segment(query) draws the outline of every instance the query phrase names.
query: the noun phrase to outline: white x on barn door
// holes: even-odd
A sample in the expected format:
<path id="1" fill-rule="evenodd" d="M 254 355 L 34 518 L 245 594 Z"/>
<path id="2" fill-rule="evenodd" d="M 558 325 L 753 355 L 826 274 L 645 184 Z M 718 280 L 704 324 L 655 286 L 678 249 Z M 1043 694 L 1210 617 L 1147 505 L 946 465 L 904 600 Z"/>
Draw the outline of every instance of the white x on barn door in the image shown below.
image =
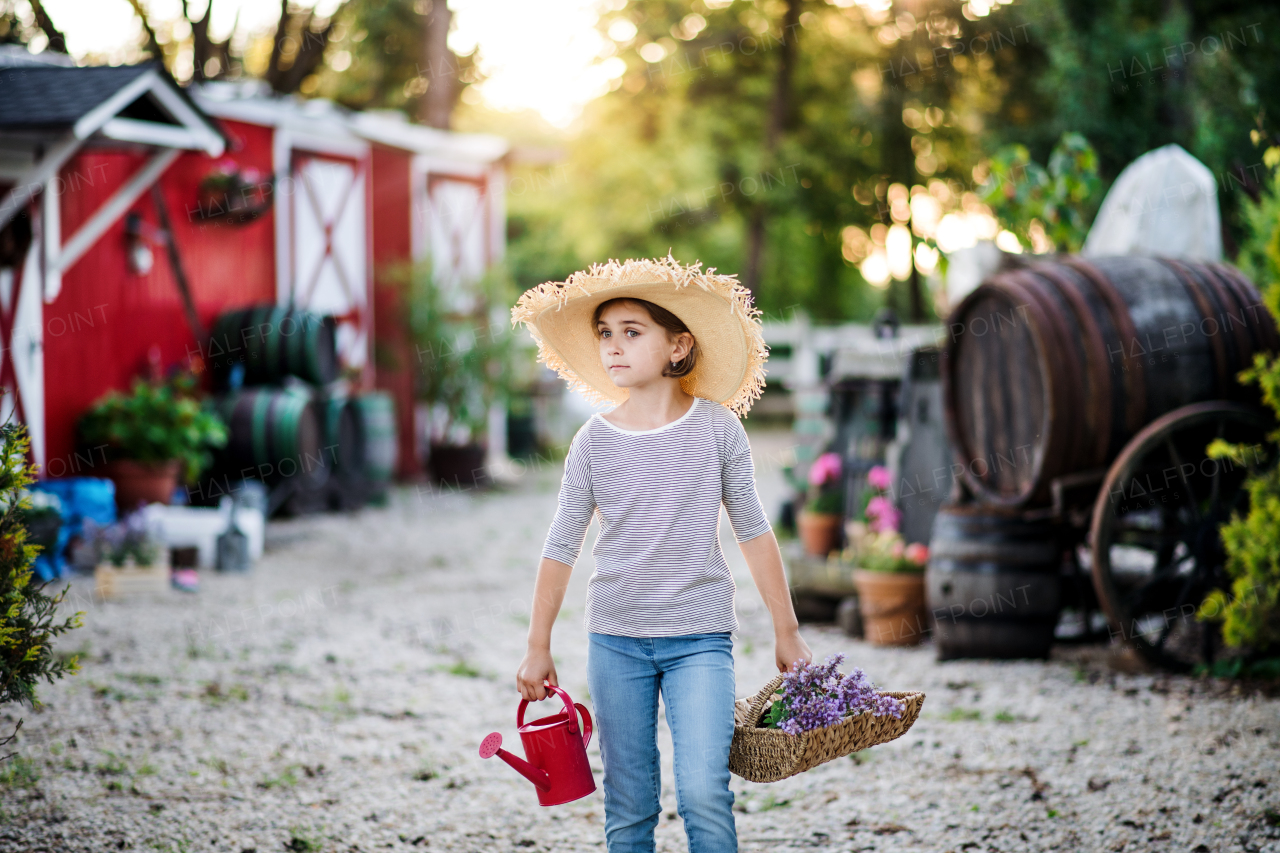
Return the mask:
<path id="1" fill-rule="evenodd" d="M 370 342 L 367 267 L 367 239 L 364 171 L 359 161 L 325 158 L 295 151 L 293 159 L 292 226 L 292 267 L 290 301 L 293 305 L 323 315 L 333 315 L 338 319 L 337 346 L 340 362 L 345 367 L 360 369 L 366 365 Z"/>
<path id="2" fill-rule="evenodd" d="M 475 293 L 471 285 L 484 274 L 492 259 L 489 242 L 489 213 L 488 182 L 486 178 L 435 173 L 427 175 L 425 228 L 427 246 L 433 265 L 433 274 L 437 283 L 447 295 L 452 309 L 467 314 L 475 308 Z"/>

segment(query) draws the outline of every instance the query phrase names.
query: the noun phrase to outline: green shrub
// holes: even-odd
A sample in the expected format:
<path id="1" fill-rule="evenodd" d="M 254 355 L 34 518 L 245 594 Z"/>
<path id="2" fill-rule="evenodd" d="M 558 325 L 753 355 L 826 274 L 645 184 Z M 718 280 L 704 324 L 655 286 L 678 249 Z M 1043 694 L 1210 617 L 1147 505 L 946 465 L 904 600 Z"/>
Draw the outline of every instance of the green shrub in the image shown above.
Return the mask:
<path id="1" fill-rule="evenodd" d="M 1035 246 L 1037 231 L 1060 251 L 1079 252 L 1101 197 L 1097 155 L 1086 139 L 1078 133 L 1064 133 L 1051 153 L 1046 169 L 1033 161 L 1024 145 L 1010 145 L 999 150 L 988 163 L 989 174 L 980 191 L 983 200 L 988 204 L 999 221 L 1027 244 Z"/>
<path id="2" fill-rule="evenodd" d="M 55 654 L 52 643 L 55 638 L 80 626 L 82 613 L 60 620 L 54 617 L 67 589 L 53 596 L 46 594 L 41 585 L 32 583 L 32 567 L 39 549 L 28 542 L 23 514 L 30 500 L 23 496 L 23 490 L 35 481 L 28 460 L 29 443 L 24 426 L 10 422 L 0 426 L 0 705 L 15 703 L 37 706 L 36 688 L 41 680 L 52 682 L 79 670 L 76 657 L 61 657 Z"/>
<path id="3" fill-rule="evenodd" d="M 1269 649 L 1280 648 L 1280 454 L 1275 451 L 1280 442 L 1280 429 L 1269 435 L 1268 467 L 1247 480 L 1251 504 L 1247 516 L 1236 515 L 1220 529 L 1227 560 L 1225 568 L 1231 580 L 1230 593 L 1215 591 L 1201 604 L 1200 619 L 1222 623 L 1224 641 L 1230 646 L 1249 650 L 1255 658 L 1263 658 Z M 1256 203 L 1245 202 L 1244 209 L 1249 235 L 1238 257 L 1241 266 L 1258 284 L 1271 313 L 1280 318 L 1280 168 L 1280 147 L 1272 147 L 1264 154 L 1264 161 L 1272 170 L 1270 186 Z M 1257 355 L 1252 367 L 1239 375 L 1242 382 L 1258 386 L 1264 403 L 1280 418 L 1280 356 Z M 1231 456 L 1242 462 L 1243 450 L 1216 441 L 1210 448 L 1210 455 L 1220 458 Z M 1254 674 L 1237 666 L 1234 671 L 1219 673 L 1229 675 Z"/>

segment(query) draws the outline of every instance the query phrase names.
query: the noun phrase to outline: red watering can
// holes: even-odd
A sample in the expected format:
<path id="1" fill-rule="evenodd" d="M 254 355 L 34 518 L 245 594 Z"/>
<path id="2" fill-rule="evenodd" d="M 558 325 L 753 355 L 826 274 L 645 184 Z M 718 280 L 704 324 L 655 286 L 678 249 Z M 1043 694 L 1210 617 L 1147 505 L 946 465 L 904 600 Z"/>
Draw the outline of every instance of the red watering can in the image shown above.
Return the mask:
<path id="1" fill-rule="evenodd" d="M 593 793 L 596 788 L 586 754 L 586 746 L 590 741 L 592 730 L 591 716 L 582 704 L 574 704 L 568 694 L 558 687 L 547 685 L 547 689 L 557 694 L 563 701 L 565 709 L 553 715 L 524 724 L 524 715 L 529 702 L 523 699 L 518 707 L 517 724 L 528 762 L 500 748 L 503 736 L 495 732 L 485 737 L 479 748 L 480 758 L 486 759 L 496 755 L 535 785 L 540 805 L 551 806 L 571 802 Z M 580 733 L 577 716 L 580 712 L 583 727 Z"/>

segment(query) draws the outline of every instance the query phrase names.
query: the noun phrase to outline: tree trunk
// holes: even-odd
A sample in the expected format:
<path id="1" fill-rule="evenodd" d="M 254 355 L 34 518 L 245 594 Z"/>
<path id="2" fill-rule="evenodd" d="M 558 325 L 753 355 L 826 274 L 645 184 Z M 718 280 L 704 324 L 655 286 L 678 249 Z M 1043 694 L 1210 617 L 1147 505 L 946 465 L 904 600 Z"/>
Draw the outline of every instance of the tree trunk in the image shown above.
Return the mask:
<path id="1" fill-rule="evenodd" d="M 423 55 L 423 68 L 419 71 L 426 76 L 428 86 L 419 106 L 419 119 L 428 126 L 448 130 L 451 126 L 451 117 L 460 91 L 457 58 L 448 47 L 447 39 L 451 23 L 452 13 L 445 0 L 431 0 L 424 22 Z"/>
<path id="2" fill-rule="evenodd" d="M 766 167 L 771 164 L 776 154 L 779 140 L 786 126 L 789 113 L 791 88 L 797 51 L 796 31 L 801 10 L 801 0 L 788 0 L 782 20 L 783 28 L 779 59 L 775 75 L 773 92 L 766 121 L 764 147 Z M 754 294 L 759 286 L 767 227 L 767 213 L 764 199 L 752 208 L 746 236 L 747 246 L 743 285 Z"/>
<path id="3" fill-rule="evenodd" d="M 232 63 L 230 48 L 230 38 L 222 42 L 214 42 L 209 34 L 213 0 L 209 0 L 204 16 L 197 20 L 190 18 L 187 0 L 182 0 L 182 14 L 191 27 L 193 44 L 193 65 L 192 82 L 199 82 L 227 77 Z M 206 67 L 210 59 L 216 59 L 218 63 L 217 72 L 210 74 Z M 238 12 L 231 31 L 233 35 L 238 26 Z"/>
<path id="4" fill-rule="evenodd" d="M 154 59 L 163 63 L 165 58 L 163 49 L 159 43 L 156 33 L 150 23 L 145 9 L 139 0 L 127 0 L 134 10 L 145 33 L 148 41 L 147 48 L 149 52 Z"/>
<path id="5" fill-rule="evenodd" d="M 65 36 L 55 25 L 43 6 L 41 0 L 29 0 L 37 24 L 49 40 L 48 51 L 64 54 L 68 53 Z"/>

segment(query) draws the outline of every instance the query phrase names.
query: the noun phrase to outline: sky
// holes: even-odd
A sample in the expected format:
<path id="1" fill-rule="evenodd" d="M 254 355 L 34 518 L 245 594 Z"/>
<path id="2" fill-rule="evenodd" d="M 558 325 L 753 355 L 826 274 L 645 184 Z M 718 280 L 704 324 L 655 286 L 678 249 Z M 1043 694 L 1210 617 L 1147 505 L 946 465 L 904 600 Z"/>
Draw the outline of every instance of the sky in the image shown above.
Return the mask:
<path id="1" fill-rule="evenodd" d="M 564 127 L 574 120 L 585 103 L 603 93 L 621 73 L 621 60 L 607 61 L 611 46 L 594 28 L 598 8 L 620 7 L 626 0 L 448 0 L 455 13 L 455 30 L 449 39 L 454 50 L 465 54 L 478 45 L 487 79 L 478 89 L 487 105 L 504 110 L 535 109 L 554 125 Z M 127 0 L 43 0 L 46 10 L 67 37 L 69 51 L 78 58 L 91 54 L 122 62 L 140 38 L 140 27 Z M 214 38 L 225 38 L 239 14 L 239 27 L 245 31 L 261 31 L 275 26 L 279 5 L 268 0 L 215 0 L 211 29 Z M 142 0 L 154 22 L 180 17 L 180 0 Z M 338 6 L 338 0 L 299 0 L 304 5 L 317 4 L 322 14 Z M 194 17 L 203 15 L 206 0 L 188 0 Z"/>

